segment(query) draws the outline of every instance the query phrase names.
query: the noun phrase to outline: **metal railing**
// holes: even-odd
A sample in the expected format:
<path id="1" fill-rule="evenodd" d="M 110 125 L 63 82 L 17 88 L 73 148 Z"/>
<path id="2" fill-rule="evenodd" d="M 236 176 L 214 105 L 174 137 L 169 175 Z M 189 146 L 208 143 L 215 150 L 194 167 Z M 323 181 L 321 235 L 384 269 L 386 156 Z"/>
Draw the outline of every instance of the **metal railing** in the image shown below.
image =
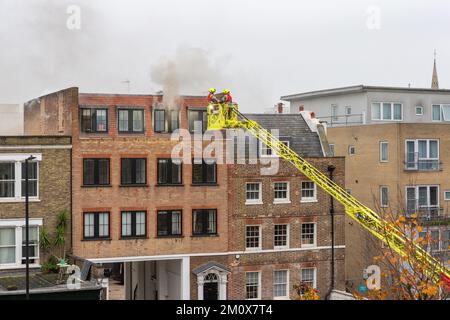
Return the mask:
<path id="1" fill-rule="evenodd" d="M 351 125 L 364 124 L 365 122 L 365 115 L 363 114 L 351 114 L 347 115 L 342 115 L 332 116 L 322 117 L 318 116 L 318 119 L 322 122 L 326 122 L 328 127 L 343 126 Z"/>
<path id="2" fill-rule="evenodd" d="M 436 206 L 430 206 L 428 207 L 410 208 L 406 210 L 407 217 L 411 217 L 413 214 L 417 214 L 417 219 L 422 222 L 439 222 L 450 221 L 450 213 L 445 211 L 444 212 L 444 208 Z"/>
<path id="3" fill-rule="evenodd" d="M 415 152 L 411 152 L 406 154 L 406 161 L 404 162 L 406 171 L 438 171 L 442 169 L 442 162 L 438 159 L 429 159 L 419 158 L 419 153 Z"/>

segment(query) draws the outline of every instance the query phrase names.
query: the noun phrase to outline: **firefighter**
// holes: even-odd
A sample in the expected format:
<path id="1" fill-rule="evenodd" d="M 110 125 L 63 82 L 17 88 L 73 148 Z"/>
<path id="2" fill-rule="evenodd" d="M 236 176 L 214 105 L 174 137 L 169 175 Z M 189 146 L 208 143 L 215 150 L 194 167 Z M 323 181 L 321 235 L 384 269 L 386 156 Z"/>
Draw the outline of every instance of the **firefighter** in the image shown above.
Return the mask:
<path id="1" fill-rule="evenodd" d="M 216 89 L 214 88 L 210 88 L 209 91 L 208 98 L 208 102 L 213 103 L 218 103 L 216 96 L 215 97 Z"/>
<path id="2" fill-rule="evenodd" d="M 223 91 L 222 102 L 225 103 L 230 104 L 231 106 L 232 102 L 232 97 L 230 91 L 231 90 L 226 89 Z"/>

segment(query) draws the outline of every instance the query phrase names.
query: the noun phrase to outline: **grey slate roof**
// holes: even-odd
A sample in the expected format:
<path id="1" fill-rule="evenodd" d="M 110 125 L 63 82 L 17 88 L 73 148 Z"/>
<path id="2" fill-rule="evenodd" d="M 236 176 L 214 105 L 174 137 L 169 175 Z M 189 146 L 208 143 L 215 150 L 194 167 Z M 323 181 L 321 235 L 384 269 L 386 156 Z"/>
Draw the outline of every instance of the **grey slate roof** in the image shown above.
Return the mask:
<path id="1" fill-rule="evenodd" d="M 245 114 L 246 117 L 259 123 L 263 127 L 268 130 L 277 129 L 279 130 L 279 135 L 281 140 L 288 140 L 291 148 L 301 156 L 306 157 L 324 157 L 322 148 L 318 134 L 311 131 L 308 125 L 303 118 L 301 114 Z"/>

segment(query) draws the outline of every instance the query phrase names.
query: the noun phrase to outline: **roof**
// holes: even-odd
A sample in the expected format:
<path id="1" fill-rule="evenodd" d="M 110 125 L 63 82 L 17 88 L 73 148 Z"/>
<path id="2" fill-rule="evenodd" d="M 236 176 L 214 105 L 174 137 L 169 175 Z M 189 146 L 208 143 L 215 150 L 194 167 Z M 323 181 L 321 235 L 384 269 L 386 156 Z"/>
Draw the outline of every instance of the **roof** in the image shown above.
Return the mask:
<path id="1" fill-rule="evenodd" d="M 323 153 L 321 143 L 318 134 L 314 132 L 313 133 L 301 114 L 245 114 L 248 118 L 257 122 L 263 127 L 268 130 L 278 129 L 280 138 L 284 138 L 289 141 L 289 146 L 297 153 L 305 157 L 323 157 Z"/>
<path id="2" fill-rule="evenodd" d="M 295 94 L 282 96 L 280 99 L 283 100 L 288 101 L 301 99 L 314 98 L 325 96 L 342 95 L 344 94 L 359 93 L 370 91 L 395 92 L 404 92 L 427 93 L 450 94 L 450 89 L 442 89 L 420 88 L 398 87 L 380 86 L 376 86 L 354 85 L 356 86 L 351 86 L 328 89 L 306 92 Z"/>

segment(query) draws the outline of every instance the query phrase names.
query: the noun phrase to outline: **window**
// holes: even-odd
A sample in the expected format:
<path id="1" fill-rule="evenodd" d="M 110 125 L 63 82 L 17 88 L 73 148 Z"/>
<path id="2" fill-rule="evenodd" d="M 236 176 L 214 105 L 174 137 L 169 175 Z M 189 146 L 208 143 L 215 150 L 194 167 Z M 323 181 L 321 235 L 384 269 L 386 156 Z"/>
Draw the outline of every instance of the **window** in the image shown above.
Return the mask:
<path id="1" fill-rule="evenodd" d="M 302 182 L 301 183 L 301 202 L 315 202 L 317 201 L 316 190 L 316 185 L 314 182 L 308 181 L 304 181 Z"/>
<path id="2" fill-rule="evenodd" d="M 164 159 L 157 159 L 157 168 L 158 174 L 157 181 L 159 185 L 178 185 L 182 184 L 182 159 L 173 159 L 168 158 Z"/>
<path id="3" fill-rule="evenodd" d="M 202 210 L 193 210 L 193 235 L 213 235 L 217 234 L 217 210 L 213 209 L 204 209 Z"/>
<path id="4" fill-rule="evenodd" d="M 420 217 L 429 217 L 435 215 L 439 213 L 439 186 L 432 186 L 422 185 L 420 186 L 410 186 L 406 187 L 406 198 L 407 214 L 410 215 L 416 213 L 418 213 Z"/>
<path id="5" fill-rule="evenodd" d="M 381 207 L 388 207 L 389 203 L 389 199 L 388 194 L 389 194 L 389 190 L 387 186 L 381 186 L 380 189 L 380 203 Z"/>
<path id="6" fill-rule="evenodd" d="M 93 185 L 97 186 L 104 185 L 110 185 L 110 159 L 83 159 L 83 185 L 88 186 Z"/>
<path id="7" fill-rule="evenodd" d="M 31 156 L 28 154 L 21 155 L 13 154 L 15 155 L 2 154 L 0 157 L 0 202 L 13 202 L 22 201 L 25 196 L 26 189 L 25 186 L 25 159 Z M 29 183 L 29 196 L 31 200 L 36 200 L 39 196 L 39 162 L 42 158 L 41 154 L 35 155 L 36 159 L 35 161 L 29 161 L 28 171 Z"/>
<path id="8" fill-rule="evenodd" d="M 84 213 L 84 239 L 109 239 L 109 212 L 90 212 L 88 213 Z"/>
<path id="9" fill-rule="evenodd" d="M 355 146 L 351 145 L 348 147 L 348 154 L 351 155 L 355 155 L 356 153 L 356 151 Z"/>
<path id="10" fill-rule="evenodd" d="M 246 272 L 246 299 L 260 299 L 260 273 L 258 272 Z"/>
<path id="11" fill-rule="evenodd" d="M 121 234 L 122 238 L 133 237 L 133 238 L 140 237 L 146 237 L 146 211 L 122 211 L 121 214 Z"/>
<path id="12" fill-rule="evenodd" d="M 146 159 L 142 158 L 122 158 L 121 161 L 121 185 L 144 185 L 147 183 L 146 174 Z"/>
<path id="13" fill-rule="evenodd" d="M 338 105 L 334 104 L 332 104 L 331 107 L 331 111 L 332 121 L 338 121 Z"/>
<path id="14" fill-rule="evenodd" d="M 307 285 L 312 288 L 316 288 L 316 269 L 314 268 L 302 268 L 301 271 L 300 278 L 301 282 Z"/>
<path id="15" fill-rule="evenodd" d="M 196 185 L 199 184 L 201 185 L 206 184 L 217 184 L 217 168 L 216 161 L 212 159 L 194 159 L 192 167 L 193 172 L 192 173 L 192 183 Z"/>
<path id="16" fill-rule="evenodd" d="M 87 133 L 104 133 L 108 131 L 108 109 L 92 108 L 81 108 L 81 131 Z"/>
<path id="17" fill-rule="evenodd" d="M 274 225 L 274 248 L 279 248 L 277 249 L 284 248 L 288 248 L 289 246 L 289 225 L 285 224 L 278 224 Z"/>
<path id="18" fill-rule="evenodd" d="M 333 157 L 335 156 L 335 145 L 333 144 L 329 144 L 330 152 L 330 156 Z"/>
<path id="19" fill-rule="evenodd" d="M 440 166 L 439 153 L 439 140 L 435 139 L 419 139 L 417 140 L 406 140 L 406 153 L 405 157 L 406 161 L 405 168 L 407 170 L 432 171 L 439 170 Z"/>
<path id="20" fill-rule="evenodd" d="M 450 104 L 443 104 L 441 105 L 433 105 L 432 108 L 432 120 L 435 121 L 450 121 Z"/>
<path id="21" fill-rule="evenodd" d="M 290 202 L 289 189 L 289 183 L 287 182 L 275 182 L 274 185 L 274 203 L 288 203 Z"/>
<path id="22" fill-rule="evenodd" d="M 171 210 L 169 211 L 158 211 L 157 216 L 157 234 L 159 237 L 170 236 L 182 236 L 182 210 Z"/>
<path id="23" fill-rule="evenodd" d="M 260 156 L 263 157 L 278 157 L 277 153 L 271 148 L 267 148 L 269 147 L 261 141 L 259 143 Z M 290 143 L 288 140 L 284 140 L 280 139 L 280 142 L 286 146 L 289 147 Z"/>
<path id="24" fill-rule="evenodd" d="M 26 243 L 25 226 L 25 220 L 21 219 L 15 220 L 7 219 L 5 220 L 0 220 L 0 269 L 11 269 L 24 267 L 26 263 L 26 251 L 25 247 Z M 31 266 L 35 267 L 39 267 L 39 258 L 40 254 L 39 249 L 39 231 L 42 224 L 42 219 L 31 218 L 29 221 L 30 225 L 29 230 L 29 261 Z"/>
<path id="25" fill-rule="evenodd" d="M 314 223 L 303 223 L 301 227 L 301 243 L 302 247 L 315 247 L 316 245 L 316 224 Z"/>
<path id="26" fill-rule="evenodd" d="M 352 114 L 352 107 L 350 106 L 346 106 L 345 109 L 347 117 L 348 116 Z"/>
<path id="27" fill-rule="evenodd" d="M 198 128 L 203 134 L 207 129 L 207 111 L 205 110 L 189 110 L 188 113 L 189 131 L 194 134 L 194 129 Z"/>
<path id="28" fill-rule="evenodd" d="M 418 116 L 422 116 L 424 112 L 423 106 L 416 106 L 416 115 Z"/>
<path id="29" fill-rule="evenodd" d="M 119 133 L 140 133 L 144 132 L 144 109 L 118 109 Z"/>
<path id="30" fill-rule="evenodd" d="M 284 298 L 285 299 L 289 297 L 288 286 L 289 288 L 288 282 L 289 284 L 288 277 L 288 270 L 277 270 L 275 271 L 274 272 L 274 280 L 273 284 L 274 286 L 273 290 L 274 294 L 273 294 L 275 299 L 280 299 Z"/>
<path id="31" fill-rule="evenodd" d="M 246 249 L 249 250 L 256 250 L 261 249 L 261 227 L 259 226 L 246 226 Z"/>
<path id="32" fill-rule="evenodd" d="M 179 110 L 172 110 L 156 109 L 154 112 L 154 131 L 157 133 L 169 133 L 174 131 L 179 128 Z"/>
<path id="33" fill-rule="evenodd" d="M 386 103 L 372 103 L 372 120 L 380 120 L 395 121 L 402 120 L 403 110 L 403 105 L 399 103 L 392 103 L 388 102 L 388 103 L 384 102 Z"/>
<path id="34" fill-rule="evenodd" d="M 380 149 L 379 147 L 380 153 L 380 162 L 388 162 L 389 158 L 388 146 L 389 146 L 388 142 L 384 141 L 381 141 L 380 144 Z"/>
<path id="35" fill-rule="evenodd" d="M 246 183 L 246 204 L 260 204 L 262 203 L 262 199 L 261 194 L 262 184 L 260 183 Z"/>
<path id="36" fill-rule="evenodd" d="M 444 197 L 445 201 L 450 201 L 450 189 L 449 191 L 445 191 L 444 193 Z"/>

